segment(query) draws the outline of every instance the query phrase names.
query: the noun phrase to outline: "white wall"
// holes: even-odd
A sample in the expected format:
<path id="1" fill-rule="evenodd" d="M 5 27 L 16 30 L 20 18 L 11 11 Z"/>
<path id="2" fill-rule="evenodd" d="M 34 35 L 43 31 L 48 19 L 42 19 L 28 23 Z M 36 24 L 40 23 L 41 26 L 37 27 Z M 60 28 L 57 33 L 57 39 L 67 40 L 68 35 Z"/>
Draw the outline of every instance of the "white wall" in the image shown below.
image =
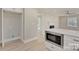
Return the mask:
<path id="1" fill-rule="evenodd" d="M 38 14 L 36 10 L 31 8 L 26 8 L 24 12 L 24 39 L 29 40 L 27 39 L 32 39 L 36 37 L 37 37 L 38 33 L 38 27 L 37 29 L 38 24 L 38 20 L 37 16 Z"/>
<path id="2" fill-rule="evenodd" d="M 41 18 L 41 31 L 44 33 L 47 28 L 48 30 L 50 25 L 54 25 L 56 29 L 57 28 L 59 27 L 59 21 L 58 16 L 56 16 L 48 14 L 40 14 Z"/>
<path id="3" fill-rule="evenodd" d="M 24 35 L 24 39 L 30 39 L 34 38 L 38 36 L 38 13 L 36 9 L 30 8 L 26 8 L 24 12 L 24 20 L 23 24 L 24 28 L 23 27 L 24 33 L 23 31 Z M 21 15 L 15 14 L 17 13 L 4 12 L 4 31 L 3 29 L 4 33 L 4 39 L 9 39 L 13 37 L 11 36 L 16 36 L 14 37 L 20 36 L 21 32 L 21 18 L 22 20 Z M 48 30 L 50 24 L 51 25 L 55 25 L 55 28 L 58 28 L 58 16 L 50 15 L 51 14 L 46 14 L 42 13 L 41 15 L 40 13 L 41 18 L 40 22 L 41 20 L 40 24 L 41 23 L 40 25 L 41 31 L 42 32 L 44 33 L 47 28 Z"/>
<path id="4" fill-rule="evenodd" d="M 25 18 L 24 23 L 25 24 L 24 27 L 24 31 L 25 35 L 24 33 L 25 37 L 24 35 L 25 38 L 23 39 L 31 39 L 35 37 L 37 37 L 38 33 L 38 18 L 40 15 L 40 33 L 43 33 L 44 35 L 45 30 L 49 28 L 50 25 L 55 25 L 55 28 L 58 28 L 58 16 L 50 15 L 51 14 L 38 13 L 36 9 L 30 8 L 26 8 L 24 14 L 25 15 L 24 18 Z"/>
<path id="5" fill-rule="evenodd" d="M 4 17 L 3 24 L 3 28 L 4 34 L 3 32 L 4 36 L 4 40 L 7 39 L 9 39 L 20 36 L 21 32 L 21 19 L 22 19 L 20 14 L 8 12 L 4 12 Z"/>

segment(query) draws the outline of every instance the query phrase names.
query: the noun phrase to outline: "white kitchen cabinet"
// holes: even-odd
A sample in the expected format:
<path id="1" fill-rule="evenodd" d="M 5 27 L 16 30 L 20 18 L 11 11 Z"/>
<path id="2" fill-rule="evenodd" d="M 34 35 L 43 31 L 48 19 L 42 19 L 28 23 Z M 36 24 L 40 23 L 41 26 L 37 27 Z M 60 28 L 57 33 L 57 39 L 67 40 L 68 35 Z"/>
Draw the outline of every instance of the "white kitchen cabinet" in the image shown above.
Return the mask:
<path id="1" fill-rule="evenodd" d="M 49 41 L 45 41 L 45 45 L 47 49 L 48 47 L 48 50 L 53 51 L 63 51 L 63 48 L 59 47 L 55 44 Z"/>
<path id="2" fill-rule="evenodd" d="M 79 38 L 77 37 L 72 36 L 68 35 L 64 35 L 64 49 L 67 50 L 78 50 L 79 48 Z"/>
<path id="3" fill-rule="evenodd" d="M 53 29 L 48 29 L 45 31 L 49 31 L 51 33 L 52 32 L 62 34 L 64 35 L 63 40 L 63 48 L 62 49 L 67 51 L 71 50 L 69 51 L 74 50 L 79 50 L 79 31 L 75 31 L 66 29 L 60 29 L 57 28 Z M 50 44 L 46 44 L 50 46 L 47 47 L 51 47 L 51 45 Z M 55 45 L 54 43 L 52 46 Z M 59 50 L 59 49 L 58 48 L 58 50 Z"/>

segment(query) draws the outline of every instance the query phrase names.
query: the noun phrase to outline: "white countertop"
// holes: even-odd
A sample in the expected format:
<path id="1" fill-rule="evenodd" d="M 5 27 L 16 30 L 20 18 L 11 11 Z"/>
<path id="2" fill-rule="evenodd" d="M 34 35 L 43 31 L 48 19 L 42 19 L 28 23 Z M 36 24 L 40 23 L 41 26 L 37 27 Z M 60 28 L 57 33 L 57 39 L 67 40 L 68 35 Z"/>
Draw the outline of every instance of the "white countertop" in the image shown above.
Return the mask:
<path id="1" fill-rule="evenodd" d="M 79 37 L 79 31 L 70 30 L 66 29 L 61 29 L 57 28 L 55 29 L 47 29 L 46 31 L 54 32 L 66 35 L 69 35 Z"/>

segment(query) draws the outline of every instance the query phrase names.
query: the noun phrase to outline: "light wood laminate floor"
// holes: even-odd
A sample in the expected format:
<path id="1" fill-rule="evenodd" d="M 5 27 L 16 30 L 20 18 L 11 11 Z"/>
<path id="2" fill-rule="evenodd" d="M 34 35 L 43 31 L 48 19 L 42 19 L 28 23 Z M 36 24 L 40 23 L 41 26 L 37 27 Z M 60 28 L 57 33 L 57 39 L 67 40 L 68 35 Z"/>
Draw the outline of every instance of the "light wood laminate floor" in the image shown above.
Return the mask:
<path id="1" fill-rule="evenodd" d="M 24 43 L 20 40 L 17 40 L 9 42 L 6 43 L 4 48 L 3 49 L 0 45 L 0 51 L 48 51 L 48 50 L 45 46 L 43 41 L 37 39 L 37 40 L 32 41 L 28 43 Z"/>

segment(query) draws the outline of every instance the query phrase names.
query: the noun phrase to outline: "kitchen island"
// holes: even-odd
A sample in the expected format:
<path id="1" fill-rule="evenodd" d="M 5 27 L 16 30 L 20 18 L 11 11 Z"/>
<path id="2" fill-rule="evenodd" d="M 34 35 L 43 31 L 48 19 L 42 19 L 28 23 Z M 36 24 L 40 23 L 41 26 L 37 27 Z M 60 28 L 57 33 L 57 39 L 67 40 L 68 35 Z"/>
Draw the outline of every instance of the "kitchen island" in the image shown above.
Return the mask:
<path id="1" fill-rule="evenodd" d="M 48 40 L 46 40 L 46 47 L 52 50 L 56 50 L 57 52 L 58 50 L 65 50 L 65 51 L 79 50 L 79 31 L 68 30 L 68 29 L 57 29 L 57 28 L 56 29 L 47 29 L 46 31 L 49 32 L 50 34 L 54 35 L 55 37 L 52 36 L 52 38 L 51 39 L 52 41 L 48 41 Z M 57 39 L 54 38 L 58 36 L 55 36 L 55 34 L 59 33 L 58 34 L 62 34 L 63 35 L 63 39 L 61 39 L 61 36 L 60 39 L 57 40 L 61 40 L 62 42 L 59 43 L 64 44 L 62 45 L 63 47 L 63 48 L 59 46 L 56 44 L 56 41 Z M 51 36 L 49 37 L 49 40 Z M 47 37 L 46 39 L 48 39 Z M 53 40 L 54 40 L 54 41 Z"/>

